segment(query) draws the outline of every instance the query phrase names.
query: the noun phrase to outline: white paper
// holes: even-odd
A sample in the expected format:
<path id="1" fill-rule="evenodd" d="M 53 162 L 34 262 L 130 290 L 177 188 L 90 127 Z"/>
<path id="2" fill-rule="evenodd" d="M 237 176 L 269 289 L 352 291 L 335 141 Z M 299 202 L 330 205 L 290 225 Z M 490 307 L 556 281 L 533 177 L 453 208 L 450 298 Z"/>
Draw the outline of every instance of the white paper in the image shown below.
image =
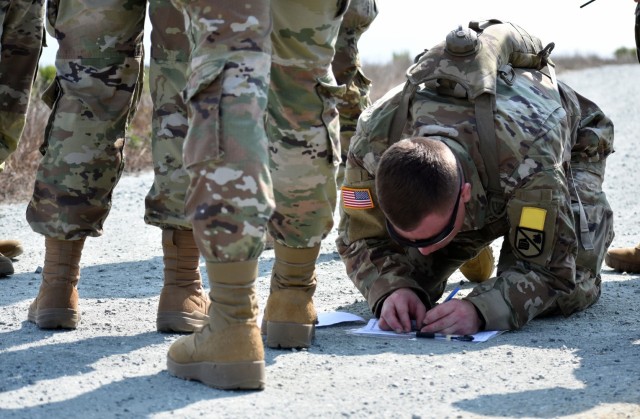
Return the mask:
<path id="1" fill-rule="evenodd" d="M 341 323 L 352 322 L 360 322 L 364 323 L 367 321 L 361 317 L 351 313 L 338 311 L 336 312 L 318 313 L 318 324 L 316 324 L 316 327 L 324 327 L 333 325 Z"/>
<path id="2" fill-rule="evenodd" d="M 318 313 L 318 322 L 315 327 L 325 327 L 341 323 L 354 322 L 359 322 L 364 323 L 368 321 L 361 317 L 351 313 L 338 311 L 336 312 Z M 258 326 L 262 324 L 263 313 L 261 312 L 258 317 L 257 322 Z"/>
<path id="3" fill-rule="evenodd" d="M 368 324 L 361 328 L 348 330 L 347 333 L 363 336 L 408 339 L 418 339 L 415 332 L 398 333 L 391 331 L 385 331 L 379 328 L 378 324 L 378 320 L 374 318 L 369 320 Z M 472 335 L 474 339 L 468 343 L 477 343 L 484 342 L 504 332 L 502 331 L 482 331 Z M 446 337 L 442 336 L 434 339 L 423 339 L 426 340 L 440 340 L 447 341 Z M 454 342 L 462 342 L 464 341 L 450 340 Z"/>

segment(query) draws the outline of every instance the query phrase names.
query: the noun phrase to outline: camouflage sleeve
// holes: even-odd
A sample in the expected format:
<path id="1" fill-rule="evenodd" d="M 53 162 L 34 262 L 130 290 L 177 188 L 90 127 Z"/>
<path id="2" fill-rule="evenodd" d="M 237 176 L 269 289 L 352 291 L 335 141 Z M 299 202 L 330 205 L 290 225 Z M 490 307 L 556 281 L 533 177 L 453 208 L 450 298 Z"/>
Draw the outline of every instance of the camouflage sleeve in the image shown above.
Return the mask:
<path id="1" fill-rule="evenodd" d="M 561 162 L 547 164 L 526 177 L 507 202 L 507 215 L 510 227 L 504 242 L 499 264 L 497 277 L 476 287 L 467 297 L 477 308 L 486 320 L 486 330 L 512 330 L 520 328 L 532 319 L 548 310 L 553 312 L 558 308 L 558 300 L 571 294 L 576 286 L 576 271 L 577 239 L 567 181 Z M 564 122 L 559 123 L 533 142 L 539 144 L 563 144 L 571 131 Z M 549 151 L 530 156 L 533 160 L 540 161 L 563 154 Z"/>
<path id="2" fill-rule="evenodd" d="M 366 299 L 373 313 L 378 317 L 385 298 L 397 288 L 411 288 L 430 307 L 428 296 L 415 280 L 413 264 L 402 248 L 391 241 L 386 232 L 384 216 L 378 206 L 373 173 L 364 168 L 363 160 L 351 151 L 348 157 L 340 204 L 341 220 L 338 229 L 339 235 L 336 241 L 338 250 L 346 267 L 349 277 Z M 358 133 L 353 140 L 357 141 Z"/>

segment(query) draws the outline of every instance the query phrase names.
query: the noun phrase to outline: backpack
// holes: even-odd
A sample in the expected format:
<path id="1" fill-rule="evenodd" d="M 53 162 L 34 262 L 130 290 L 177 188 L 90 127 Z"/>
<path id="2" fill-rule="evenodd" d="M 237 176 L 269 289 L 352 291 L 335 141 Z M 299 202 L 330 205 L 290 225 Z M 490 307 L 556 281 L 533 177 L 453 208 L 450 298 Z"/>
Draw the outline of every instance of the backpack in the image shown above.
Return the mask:
<path id="1" fill-rule="evenodd" d="M 468 29 L 459 28 L 449 33 L 445 41 L 416 57 L 416 61 L 406 72 L 406 81 L 388 132 L 390 144 L 399 140 L 405 128 L 411 103 L 413 98 L 420 86 L 425 85 L 444 95 L 467 99 L 474 104 L 478 135 L 480 140 L 479 147 L 484 160 L 493 167 L 497 167 L 496 141 L 494 119 L 495 99 L 498 77 L 511 86 L 516 76 L 513 68 L 529 68 L 537 70 L 548 69 L 549 75 L 555 79 L 554 65 L 548 57 L 556 44 L 550 43 L 544 47 L 539 39 L 531 35 L 519 26 L 493 19 L 485 21 L 471 21 Z M 493 171 L 488 177 L 487 196 L 489 203 L 489 210 L 498 218 L 506 210 L 498 173 Z"/>

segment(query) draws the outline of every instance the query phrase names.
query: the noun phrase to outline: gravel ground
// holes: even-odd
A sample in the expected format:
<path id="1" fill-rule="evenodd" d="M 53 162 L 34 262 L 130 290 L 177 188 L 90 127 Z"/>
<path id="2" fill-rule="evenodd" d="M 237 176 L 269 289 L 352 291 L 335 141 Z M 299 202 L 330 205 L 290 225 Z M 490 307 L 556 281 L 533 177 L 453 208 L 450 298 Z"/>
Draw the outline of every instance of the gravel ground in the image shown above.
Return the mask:
<path id="1" fill-rule="evenodd" d="M 26 203 L 0 206 L 0 237 L 21 239 L 26 251 L 15 264 L 16 275 L 0 281 L 0 418 L 27 417 L 296 417 L 409 418 L 530 417 L 534 418 L 579 417 L 617 418 L 640 417 L 640 329 L 639 324 L 640 276 L 603 271 L 603 296 L 595 306 L 571 317 L 536 320 L 519 331 L 506 333 L 484 343 L 451 343 L 427 340 L 400 340 L 359 337 L 347 334 L 352 324 L 318 329 L 315 344 L 307 351 L 266 350 L 267 388 L 261 392 L 223 392 L 170 376 L 165 369 L 166 349 L 179 336 L 155 332 L 155 318 L 162 275 L 160 230 L 142 222 L 144 198 L 152 179 L 151 174 L 123 177 L 115 192 L 113 209 L 105 225 L 105 235 L 87 241 L 83 254 L 80 286 L 82 322 L 76 331 L 43 331 L 26 321 L 27 308 L 41 284 L 37 272 L 43 261 L 44 239 L 31 231 L 24 218 Z M 640 166 L 636 137 L 640 129 L 637 100 L 640 96 L 640 65 L 627 65 L 564 73 L 561 78 L 601 106 L 616 123 L 616 153 L 610 157 L 605 189 L 616 214 L 616 247 L 634 245 L 640 240 L 640 208 L 634 174 Z M 366 304 L 346 276 L 334 246 L 335 230 L 323 245 L 318 265 L 319 281 L 315 302 L 320 312 L 346 311 L 370 318 Z M 274 251 L 265 251 L 260 260 L 259 296 L 262 308 L 266 299 Z M 464 278 L 458 273 L 450 279 L 449 289 Z M 464 283 L 461 295 L 468 293 L 472 285 Z"/>

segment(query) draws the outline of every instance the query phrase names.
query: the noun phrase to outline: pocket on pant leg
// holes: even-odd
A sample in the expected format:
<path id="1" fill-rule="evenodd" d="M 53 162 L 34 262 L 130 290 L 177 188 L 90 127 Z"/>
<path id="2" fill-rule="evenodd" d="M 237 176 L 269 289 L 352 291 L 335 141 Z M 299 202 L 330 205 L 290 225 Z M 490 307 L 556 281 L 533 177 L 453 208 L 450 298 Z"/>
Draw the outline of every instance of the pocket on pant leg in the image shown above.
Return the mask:
<path id="1" fill-rule="evenodd" d="M 189 113 L 189 126 L 183 150 L 184 166 L 188 167 L 206 161 L 215 161 L 221 159 L 224 154 L 221 143 L 221 135 L 223 131 L 222 122 L 220 115 L 220 107 L 222 96 L 223 73 L 225 61 L 215 61 L 204 64 L 191 74 L 183 94 L 184 100 L 188 107 Z"/>
<path id="2" fill-rule="evenodd" d="M 327 131 L 329 144 L 327 148 L 328 154 L 327 160 L 337 166 L 341 160 L 340 135 L 340 129 L 339 116 L 337 108 L 337 102 L 346 92 L 346 86 L 336 86 L 329 76 L 317 79 L 316 91 L 322 102 L 322 110 L 321 119 Z"/>

